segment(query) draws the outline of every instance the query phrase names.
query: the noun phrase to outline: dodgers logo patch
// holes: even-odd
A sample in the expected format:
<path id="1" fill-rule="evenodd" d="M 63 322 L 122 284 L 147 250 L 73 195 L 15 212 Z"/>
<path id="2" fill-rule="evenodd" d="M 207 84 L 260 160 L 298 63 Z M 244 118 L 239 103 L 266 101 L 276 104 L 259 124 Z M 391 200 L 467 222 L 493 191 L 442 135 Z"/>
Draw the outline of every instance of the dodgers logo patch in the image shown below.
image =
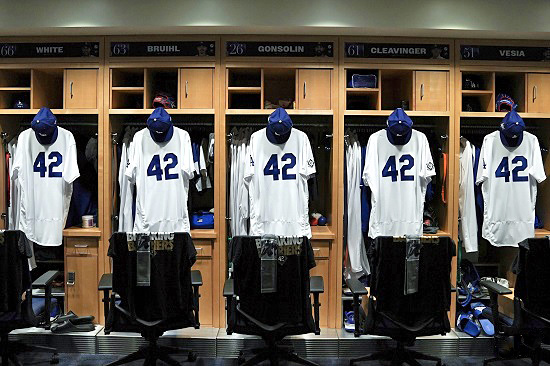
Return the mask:
<path id="1" fill-rule="evenodd" d="M 309 159 L 308 161 L 308 165 L 309 167 L 313 167 L 314 165 L 314 161 L 313 159 Z"/>
<path id="2" fill-rule="evenodd" d="M 432 162 L 428 162 L 427 165 L 427 169 L 430 171 L 434 169 L 434 164 Z"/>

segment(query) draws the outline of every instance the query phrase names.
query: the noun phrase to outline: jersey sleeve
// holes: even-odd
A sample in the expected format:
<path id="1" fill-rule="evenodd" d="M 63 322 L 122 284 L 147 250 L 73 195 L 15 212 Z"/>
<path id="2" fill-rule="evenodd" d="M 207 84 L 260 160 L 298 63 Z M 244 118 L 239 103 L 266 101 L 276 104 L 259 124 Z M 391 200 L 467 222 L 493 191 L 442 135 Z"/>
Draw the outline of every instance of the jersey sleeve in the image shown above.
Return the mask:
<path id="1" fill-rule="evenodd" d="M 63 177 L 66 182 L 70 184 L 76 180 L 80 175 L 77 162 L 77 155 L 76 144 L 73 137 L 72 139 L 71 137 L 69 146 L 68 146 L 65 158 L 65 164 L 63 173 Z"/>
<path id="2" fill-rule="evenodd" d="M 182 163 L 181 167 L 182 171 L 187 177 L 188 179 L 192 179 L 194 176 L 195 166 L 193 156 L 193 152 L 190 138 L 187 132 L 184 133 L 185 137 L 182 140 L 182 154 L 183 152 L 182 159 Z"/>
<path id="3" fill-rule="evenodd" d="M 529 173 L 532 177 L 536 179 L 539 184 L 546 179 L 542 157 L 539 142 L 535 136 L 534 141 L 534 147 L 532 151 L 533 156 L 532 157 L 532 163 L 530 168 Z"/>
<path id="4" fill-rule="evenodd" d="M 304 142 L 302 145 L 301 157 L 302 157 L 300 169 L 300 173 L 308 179 L 311 176 L 316 173 L 316 169 L 315 162 L 310 142 L 306 135 L 304 137 Z"/>
<path id="5" fill-rule="evenodd" d="M 484 137 L 484 139 L 480 153 L 478 165 L 478 169 L 477 171 L 475 184 L 479 185 L 480 184 L 489 178 L 489 171 L 490 167 L 486 164 L 491 161 L 490 150 L 488 139 Z"/>
<path id="6" fill-rule="evenodd" d="M 376 140 L 375 134 L 368 139 L 365 155 L 365 160 L 362 173 L 362 180 L 366 186 L 372 186 L 374 182 L 376 175 L 376 169 L 378 153 L 376 150 L 377 148 L 375 138 Z"/>
<path id="7" fill-rule="evenodd" d="M 10 167 L 11 180 L 15 180 L 19 178 L 20 178 L 20 174 L 19 174 L 22 168 L 23 162 L 23 155 L 25 155 L 21 152 L 15 154 L 12 164 L 11 169 Z"/>
<path id="8" fill-rule="evenodd" d="M 250 138 L 250 144 L 246 147 L 246 151 L 245 155 L 246 159 L 244 163 L 245 163 L 244 174 L 244 182 L 247 186 L 251 180 L 254 174 L 254 166 L 256 157 L 254 155 L 254 138 Z"/>
<path id="9" fill-rule="evenodd" d="M 425 179 L 427 182 L 431 182 L 432 177 L 436 175 L 435 167 L 433 162 L 433 158 L 431 152 L 428 140 L 425 136 L 423 136 L 421 150 L 422 164 L 420 173 L 421 177 Z"/>
<path id="10" fill-rule="evenodd" d="M 134 139 L 134 141 L 130 143 L 127 154 L 127 166 L 124 172 L 124 174 L 131 184 L 135 184 L 136 178 L 136 174 L 138 167 L 139 162 L 137 158 L 136 149 L 137 139 Z"/>

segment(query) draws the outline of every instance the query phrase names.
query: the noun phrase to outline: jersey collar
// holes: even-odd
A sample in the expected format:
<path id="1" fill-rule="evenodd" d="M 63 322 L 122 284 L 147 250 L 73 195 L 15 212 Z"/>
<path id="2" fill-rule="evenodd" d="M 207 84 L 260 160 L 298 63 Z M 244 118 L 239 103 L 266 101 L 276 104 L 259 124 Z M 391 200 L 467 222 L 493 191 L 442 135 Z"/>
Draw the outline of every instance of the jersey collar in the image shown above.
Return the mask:
<path id="1" fill-rule="evenodd" d="M 54 143 L 57 139 L 58 135 L 58 128 L 56 127 L 51 135 L 46 135 L 44 136 L 35 131 L 35 135 L 39 143 L 43 145 L 50 145 Z"/>

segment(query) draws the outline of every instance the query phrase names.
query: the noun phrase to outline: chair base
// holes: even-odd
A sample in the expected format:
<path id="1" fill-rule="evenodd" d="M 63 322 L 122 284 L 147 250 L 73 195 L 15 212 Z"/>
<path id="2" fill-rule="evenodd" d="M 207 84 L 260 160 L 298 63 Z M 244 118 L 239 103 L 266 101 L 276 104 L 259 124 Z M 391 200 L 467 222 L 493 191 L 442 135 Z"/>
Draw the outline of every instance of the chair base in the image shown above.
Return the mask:
<path id="1" fill-rule="evenodd" d="M 295 353 L 292 347 L 288 346 L 284 346 L 273 344 L 271 344 L 266 347 L 246 350 L 241 351 L 238 360 L 238 365 L 245 366 L 256 365 L 264 361 L 269 360 L 271 366 L 278 366 L 280 361 L 286 361 L 308 366 L 320 366 L 313 362 L 299 356 Z M 248 360 L 245 361 L 244 352 L 249 352 L 255 355 Z"/>
<path id="2" fill-rule="evenodd" d="M 56 349 L 51 347 L 32 345 L 28 345 L 20 341 L 8 341 L 8 335 L 2 335 L 1 340 L 0 353 L 1 351 L 1 366 L 10 366 L 10 360 L 12 364 L 18 366 L 24 365 L 18 360 L 17 354 L 29 352 L 48 352 L 53 354 L 50 360 L 50 364 L 58 364 L 59 362 L 58 354 Z"/>
<path id="3" fill-rule="evenodd" d="M 513 360 L 526 359 L 531 359 L 533 366 L 538 366 L 542 360 L 550 365 L 550 351 L 545 349 L 539 348 L 530 353 L 529 351 L 528 355 L 524 355 L 515 353 L 515 354 L 508 356 L 498 356 L 487 359 L 484 360 L 483 365 L 486 366 L 494 362 L 509 361 Z"/>
<path id="4" fill-rule="evenodd" d="M 405 348 L 403 344 L 398 342 L 397 348 L 381 351 L 355 359 L 350 360 L 350 366 L 352 366 L 359 362 L 380 360 L 391 361 L 392 366 L 407 364 L 411 366 L 422 366 L 418 361 L 419 360 L 435 361 L 437 366 L 442 366 L 442 361 L 440 358 L 428 355 L 412 350 Z"/>
<path id="5" fill-rule="evenodd" d="M 188 356 L 187 361 L 193 362 L 197 359 L 197 355 L 192 350 L 175 347 L 163 346 L 158 345 L 156 342 L 141 348 L 137 351 L 107 365 L 108 366 L 113 366 L 126 364 L 138 360 L 145 360 L 144 366 L 155 366 L 158 359 L 169 365 L 178 366 L 181 364 L 177 361 L 168 355 L 187 352 Z"/>

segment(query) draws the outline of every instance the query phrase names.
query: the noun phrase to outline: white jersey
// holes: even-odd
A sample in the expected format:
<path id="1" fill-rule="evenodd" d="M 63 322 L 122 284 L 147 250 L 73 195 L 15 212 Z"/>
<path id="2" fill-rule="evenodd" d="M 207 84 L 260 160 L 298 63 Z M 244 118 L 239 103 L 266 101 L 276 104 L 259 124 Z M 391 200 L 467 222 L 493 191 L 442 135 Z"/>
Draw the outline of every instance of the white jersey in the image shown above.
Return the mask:
<path id="1" fill-rule="evenodd" d="M 499 130 L 484 136 L 480 157 L 476 184 L 482 183 L 482 190 L 484 202 L 484 216 L 482 230 L 482 236 L 495 246 L 517 246 L 523 239 L 534 237 L 534 227 L 537 184 L 546 179 L 539 143 L 535 135 L 523 131 L 523 139 L 520 145 L 516 147 L 507 147 L 501 142 Z"/>
<path id="2" fill-rule="evenodd" d="M 386 130 L 380 130 L 370 136 L 367 145 L 365 165 L 363 171 L 363 181 L 371 188 L 371 210 L 369 224 L 369 237 L 388 236 L 423 235 L 423 210 L 427 185 L 435 174 L 435 170 L 427 138 L 423 133 L 413 130 L 410 140 L 404 145 L 393 145 L 388 139 Z"/>
<path id="3" fill-rule="evenodd" d="M 267 234 L 282 236 L 306 236 L 311 239 L 311 229 L 309 224 L 308 205 L 309 197 L 307 179 L 316 172 L 314 159 L 309 140 L 305 133 L 293 128 L 287 141 L 282 144 L 273 144 L 267 139 L 265 127 L 252 134 L 250 139 L 249 156 L 244 176 L 245 181 L 248 185 L 250 200 L 249 212 L 250 216 L 250 230 L 249 235 L 256 236 Z"/>
<path id="4" fill-rule="evenodd" d="M 58 126 L 58 136 L 55 142 L 49 145 L 43 145 L 39 143 L 32 129 L 27 129 L 19 135 L 16 153 L 12 170 L 12 180 L 18 181 L 20 190 L 20 198 L 19 207 L 20 213 L 18 229 L 22 230 L 29 240 L 44 246 L 58 246 L 62 244 L 62 232 L 66 221 L 72 193 L 72 182 L 79 177 L 75 139 L 72 133 Z"/>
<path id="5" fill-rule="evenodd" d="M 133 232 L 190 232 L 190 226 L 187 206 L 188 198 L 189 180 L 193 177 L 194 165 L 189 134 L 180 128 L 174 127 L 174 132 L 172 137 L 168 142 L 158 143 L 153 140 L 147 128 L 138 131 L 134 136 L 128 167 L 125 171 L 125 175 L 136 188 L 136 211 Z"/>
<path id="6" fill-rule="evenodd" d="M 459 190 L 459 234 L 466 252 L 474 252 L 478 251 L 478 228 L 475 202 L 474 181 L 474 168 L 475 148 L 471 143 L 464 138 L 460 138 Z"/>

